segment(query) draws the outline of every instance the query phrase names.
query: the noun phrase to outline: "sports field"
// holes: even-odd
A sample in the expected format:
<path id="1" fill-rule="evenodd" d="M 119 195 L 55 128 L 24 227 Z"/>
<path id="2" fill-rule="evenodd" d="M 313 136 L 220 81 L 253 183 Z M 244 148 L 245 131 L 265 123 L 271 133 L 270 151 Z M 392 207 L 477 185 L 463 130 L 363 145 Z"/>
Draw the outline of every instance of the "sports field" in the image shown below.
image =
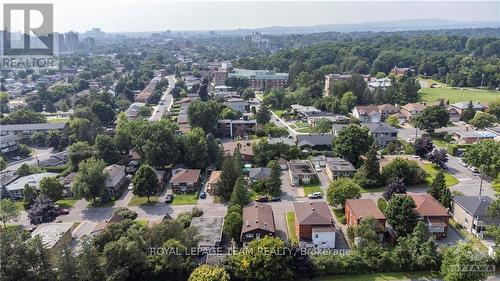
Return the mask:
<path id="1" fill-rule="evenodd" d="M 420 100 L 429 103 L 431 103 L 441 99 L 449 100 L 450 103 L 454 103 L 462 101 L 479 101 L 486 104 L 490 104 L 488 103 L 495 100 L 500 100 L 500 91 L 494 91 L 477 89 L 467 88 L 460 88 L 445 87 L 441 88 L 424 88 L 419 91 Z"/>

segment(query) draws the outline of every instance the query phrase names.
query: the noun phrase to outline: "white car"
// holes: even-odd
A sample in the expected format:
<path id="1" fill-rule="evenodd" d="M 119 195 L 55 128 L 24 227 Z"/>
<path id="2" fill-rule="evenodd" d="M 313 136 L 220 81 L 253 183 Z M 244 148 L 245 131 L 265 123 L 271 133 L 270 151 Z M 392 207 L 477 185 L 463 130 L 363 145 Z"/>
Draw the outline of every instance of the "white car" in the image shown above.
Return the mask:
<path id="1" fill-rule="evenodd" d="M 467 167 L 467 165 L 463 160 L 459 160 L 459 164 L 465 167 Z"/>
<path id="2" fill-rule="evenodd" d="M 461 125 L 466 125 L 466 122 L 462 121 L 457 122 Z"/>
<path id="3" fill-rule="evenodd" d="M 413 155 L 412 157 L 418 160 L 421 160 L 421 157 L 417 155 Z"/>
<path id="4" fill-rule="evenodd" d="M 469 168 L 468 169 L 473 173 L 479 173 L 479 170 L 475 167 L 471 165 L 467 167 Z"/>
<path id="5" fill-rule="evenodd" d="M 321 172 L 322 170 L 320 166 L 316 164 L 315 167 L 316 172 Z"/>
<path id="6" fill-rule="evenodd" d="M 322 193 L 320 192 L 312 192 L 314 193 L 310 193 L 308 196 L 309 199 L 318 199 L 322 198 Z"/>

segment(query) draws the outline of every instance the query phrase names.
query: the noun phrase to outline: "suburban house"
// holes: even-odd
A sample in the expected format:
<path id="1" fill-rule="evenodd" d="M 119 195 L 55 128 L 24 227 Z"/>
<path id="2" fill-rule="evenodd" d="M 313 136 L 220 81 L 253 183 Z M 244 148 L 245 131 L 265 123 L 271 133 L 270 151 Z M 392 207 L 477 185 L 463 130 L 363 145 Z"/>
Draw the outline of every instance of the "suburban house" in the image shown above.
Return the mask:
<path id="1" fill-rule="evenodd" d="M 391 74 L 394 74 L 396 76 L 405 76 L 409 74 L 412 70 L 411 68 L 400 68 L 396 66 L 395 65 L 391 71 Z"/>
<path id="2" fill-rule="evenodd" d="M 487 131 L 480 131 L 468 130 L 468 127 L 466 131 L 456 131 L 452 133 L 453 138 L 460 144 L 471 144 L 484 140 L 493 140 L 498 136 L 494 133 Z"/>
<path id="3" fill-rule="evenodd" d="M 448 223 L 450 215 L 448 213 L 448 209 L 441 204 L 431 195 L 427 193 L 407 193 L 407 195 L 411 197 L 415 203 L 416 206 L 414 210 L 419 220 L 427 224 L 430 233 L 437 237 L 437 238 L 446 237 L 448 228 Z"/>
<path id="4" fill-rule="evenodd" d="M 293 205 L 295 216 L 295 225 L 297 236 L 300 242 L 304 244 L 308 244 L 313 243 L 314 247 L 323 248 L 335 248 L 336 229 L 335 229 L 333 216 L 326 202 L 322 201 L 317 201 L 313 202 L 294 202 Z"/>
<path id="5" fill-rule="evenodd" d="M 125 184 L 126 178 L 125 169 L 126 167 L 122 165 L 112 164 L 114 165 L 107 166 L 104 170 L 108 175 L 108 177 L 106 181 L 106 186 L 110 192 L 110 194 L 117 194 L 123 186 L 124 182 Z"/>
<path id="6" fill-rule="evenodd" d="M 51 256 L 55 255 L 65 244 L 70 242 L 72 239 L 71 231 L 74 223 L 42 223 L 31 233 L 31 237 L 39 236 L 41 238 L 42 244 L 46 249 L 48 249 Z"/>
<path id="7" fill-rule="evenodd" d="M 352 115 L 356 118 L 362 122 L 371 123 L 377 123 L 381 122 L 382 118 L 382 116 L 377 105 L 368 105 L 366 106 L 357 106 L 352 109 Z"/>
<path id="8" fill-rule="evenodd" d="M 240 240 L 245 247 L 248 242 L 267 236 L 275 236 L 275 225 L 273 211 L 271 205 L 253 202 L 243 208 L 243 212 L 242 219 L 243 221 Z"/>
<path id="9" fill-rule="evenodd" d="M 225 143 L 223 144 L 224 154 L 227 155 L 233 155 L 236 148 L 237 149 L 238 149 L 241 155 L 243 163 L 252 163 L 254 155 L 251 142 L 244 141 L 240 141 L 238 142 L 233 142 Z"/>
<path id="10" fill-rule="evenodd" d="M 74 180 L 75 180 L 78 173 L 76 172 L 72 172 L 67 175 L 63 177 L 60 177 L 58 178 L 60 183 L 64 185 L 64 189 L 63 193 L 65 197 L 69 197 L 73 196 L 72 188 Z"/>
<path id="11" fill-rule="evenodd" d="M 421 103 L 409 103 L 401 107 L 401 112 L 405 114 L 408 118 L 406 119 L 409 119 L 418 115 L 424 110 L 428 107 L 427 106 Z"/>
<path id="12" fill-rule="evenodd" d="M 358 226 L 361 222 L 363 218 L 372 217 L 380 222 L 381 226 L 385 229 L 386 221 L 385 215 L 383 214 L 372 199 L 348 199 L 346 202 L 345 211 L 346 225 L 351 226 Z"/>
<path id="13" fill-rule="evenodd" d="M 161 78 L 159 77 L 154 77 L 142 91 L 134 98 L 134 102 L 147 103 L 149 102 L 149 100 L 153 93 L 158 83 L 160 82 Z"/>
<path id="14" fill-rule="evenodd" d="M 390 115 L 395 114 L 399 112 L 399 108 L 391 104 L 381 104 L 383 105 L 378 105 L 379 112 L 381 113 L 382 119 L 383 120 L 384 120 Z"/>
<path id="15" fill-rule="evenodd" d="M 254 182 L 266 180 L 270 178 L 271 176 L 271 169 L 266 167 L 260 167 L 256 168 L 250 168 L 249 171 L 249 177 L 248 175 L 249 182 Z"/>
<path id="16" fill-rule="evenodd" d="M 296 135 L 296 141 L 298 146 L 301 147 L 321 148 L 322 147 L 331 147 L 333 140 L 334 136 L 335 135 L 331 133 L 329 134 L 300 134 Z"/>
<path id="17" fill-rule="evenodd" d="M 325 155 L 318 155 L 316 156 L 312 156 L 310 159 L 313 165 L 317 165 L 321 167 L 325 167 L 327 159 Z"/>
<path id="18" fill-rule="evenodd" d="M 19 142 L 21 138 L 17 135 L 3 135 L 5 136 L 0 136 L 0 150 L 2 154 L 6 154 L 15 151 L 17 151 Z"/>
<path id="19" fill-rule="evenodd" d="M 481 197 L 477 196 L 454 196 L 450 212 L 451 212 L 455 221 L 469 232 L 482 238 L 486 225 L 493 224 L 500 224 L 500 219 L 494 219 L 489 216 L 486 211 L 493 201 L 490 197 L 484 196 Z"/>
<path id="20" fill-rule="evenodd" d="M 289 169 L 289 173 L 292 186 L 306 185 L 310 183 L 312 179 L 316 179 L 317 175 L 314 168 L 309 160 L 290 160 L 288 163 Z"/>
<path id="21" fill-rule="evenodd" d="M 256 129 L 257 123 L 255 119 L 249 120 L 239 119 L 235 120 L 227 119 L 219 119 L 217 124 L 217 128 L 218 136 L 222 138 L 229 137 L 231 138 L 248 136 L 254 133 Z"/>
<path id="22" fill-rule="evenodd" d="M 334 124 L 346 124 L 350 122 L 350 118 L 344 115 L 330 113 L 326 112 L 321 112 L 325 114 L 322 114 L 318 115 L 308 116 L 307 119 L 308 124 L 312 127 L 315 127 L 317 122 L 322 119 L 325 119 Z"/>
<path id="23" fill-rule="evenodd" d="M 454 108 L 458 111 L 461 116 L 465 110 L 468 109 L 471 102 L 467 101 L 461 101 L 463 102 L 459 102 L 449 105 Z M 472 106 L 474 111 L 484 111 L 488 108 L 487 106 L 482 104 L 478 101 L 474 101 L 476 102 L 472 102 Z"/>
<path id="24" fill-rule="evenodd" d="M 126 111 L 127 118 L 130 119 L 135 119 L 139 117 L 140 109 L 146 105 L 145 103 L 139 102 L 135 102 L 131 104 Z"/>
<path id="25" fill-rule="evenodd" d="M 108 220 L 102 221 L 101 221 L 95 225 L 92 229 L 89 234 L 92 236 L 96 236 L 100 234 L 106 230 L 110 224 L 120 222 L 124 220 L 124 217 L 117 213 L 113 213 Z"/>
<path id="26" fill-rule="evenodd" d="M 338 157 L 333 157 L 335 158 L 330 158 L 327 160 L 326 167 L 326 173 L 328 176 L 330 180 L 335 180 L 344 177 L 351 177 L 355 174 L 356 170 L 354 166 L 348 161 Z"/>
<path id="27" fill-rule="evenodd" d="M 201 170 L 197 169 L 178 169 L 173 172 L 173 175 L 170 181 L 173 192 L 193 192 L 198 189 L 199 179 Z"/>
<path id="28" fill-rule="evenodd" d="M 21 139 L 29 139 L 33 133 L 38 132 L 47 133 L 52 130 L 56 130 L 62 133 L 63 138 L 67 138 L 69 133 L 69 123 L 65 123 L 59 122 L 61 123 L 48 123 L 26 124 L 2 125 L 2 129 L 0 131 L 0 136 L 11 135 L 17 135 Z"/>
<path id="29" fill-rule="evenodd" d="M 46 172 L 44 173 L 33 174 L 17 178 L 17 179 L 6 186 L 7 192 L 11 198 L 19 199 L 23 198 L 23 191 L 26 184 L 38 190 L 39 188 L 39 184 L 42 179 L 46 177 L 56 177 L 59 173 L 52 173 Z"/>
<path id="30" fill-rule="evenodd" d="M 368 128 L 375 141 L 380 147 L 384 147 L 391 142 L 397 142 L 397 138 L 398 130 L 395 128 L 391 126 L 386 123 L 380 123 L 376 124 L 370 123 L 364 123 L 363 126 Z"/>
<path id="31" fill-rule="evenodd" d="M 215 188 L 219 181 L 221 175 L 221 171 L 212 171 L 210 175 L 209 179 L 206 186 L 206 192 L 212 195 Z"/>
<path id="32" fill-rule="evenodd" d="M 209 217 L 203 216 L 201 217 L 194 217 L 191 222 L 190 226 L 198 229 L 200 234 L 198 244 L 198 249 L 209 251 L 210 250 L 219 248 L 222 240 L 223 227 L 224 223 L 224 217 Z"/>
<path id="33" fill-rule="evenodd" d="M 322 113 L 322 111 L 313 106 L 307 106 L 296 104 L 292 105 L 291 106 L 291 107 L 293 110 L 298 116 L 298 117 L 304 121 L 306 121 L 308 117 L 319 115 L 323 114 Z"/>
<path id="34" fill-rule="evenodd" d="M 449 107 L 446 107 L 446 111 L 447 111 L 450 117 L 449 121 L 452 122 L 458 122 L 460 120 L 461 116 L 461 114 L 457 108 L 451 106 L 447 106 Z"/>

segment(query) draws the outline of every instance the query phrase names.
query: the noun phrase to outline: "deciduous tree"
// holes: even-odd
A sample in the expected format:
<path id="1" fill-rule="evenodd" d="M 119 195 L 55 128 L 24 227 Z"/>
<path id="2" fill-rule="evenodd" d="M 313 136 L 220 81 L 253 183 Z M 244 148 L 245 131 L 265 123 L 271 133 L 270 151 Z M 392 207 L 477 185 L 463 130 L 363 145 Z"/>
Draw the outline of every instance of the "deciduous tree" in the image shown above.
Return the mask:
<path id="1" fill-rule="evenodd" d="M 353 179 L 347 178 L 339 178 L 341 179 L 334 180 L 330 182 L 327 192 L 327 202 L 334 207 L 340 205 L 344 208 L 347 199 L 357 199 L 361 197 L 361 187 Z"/>
<path id="2" fill-rule="evenodd" d="M 369 150 L 372 145 L 374 141 L 373 136 L 370 135 L 368 128 L 357 126 L 359 125 L 351 125 L 344 128 L 339 132 L 337 136 L 333 141 L 333 150 L 336 155 L 341 156 L 352 163 L 358 168 L 360 161 L 359 157 L 364 154 Z"/>
<path id="3" fill-rule="evenodd" d="M 138 170 L 134 176 L 132 181 L 133 185 L 133 194 L 141 197 L 146 196 L 148 204 L 150 201 L 150 196 L 156 195 L 159 191 L 160 187 L 157 175 L 152 167 L 144 163 Z"/>
<path id="4" fill-rule="evenodd" d="M 411 197 L 404 195 L 399 195 L 393 197 L 388 203 L 387 208 L 385 214 L 388 221 L 396 232 L 398 236 L 405 236 L 413 231 L 416 225 L 417 221 L 416 214 L 414 213 L 415 203 Z"/>
<path id="5" fill-rule="evenodd" d="M 40 193 L 55 202 L 63 197 L 64 185 L 55 177 L 45 177 L 40 181 L 39 186 Z"/>
<path id="6" fill-rule="evenodd" d="M 20 214 L 14 202 L 9 199 L 3 199 L 1 200 L 0 201 L 0 219 L 2 222 L 4 226 L 5 229 L 6 227 L 6 223 L 7 223 L 12 220 L 16 220 L 19 218 Z"/>
<path id="7" fill-rule="evenodd" d="M 106 181 L 109 175 L 105 173 L 104 168 L 106 167 L 106 163 L 102 160 L 94 158 L 90 158 L 80 163 L 77 176 L 73 185 L 73 189 L 76 194 L 84 198 L 89 201 L 95 201 L 98 197 L 102 197 L 108 194 L 108 191 L 106 185 Z"/>

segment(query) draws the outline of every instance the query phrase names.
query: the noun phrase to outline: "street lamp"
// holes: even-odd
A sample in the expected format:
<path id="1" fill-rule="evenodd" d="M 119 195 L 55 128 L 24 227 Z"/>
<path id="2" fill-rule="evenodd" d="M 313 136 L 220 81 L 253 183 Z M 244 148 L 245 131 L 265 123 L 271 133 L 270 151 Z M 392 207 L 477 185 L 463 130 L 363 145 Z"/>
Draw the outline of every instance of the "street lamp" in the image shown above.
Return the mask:
<path id="1" fill-rule="evenodd" d="M 483 86 L 484 78 L 485 74 L 483 72 L 482 76 L 481 85 L 481 89 Z"/>

